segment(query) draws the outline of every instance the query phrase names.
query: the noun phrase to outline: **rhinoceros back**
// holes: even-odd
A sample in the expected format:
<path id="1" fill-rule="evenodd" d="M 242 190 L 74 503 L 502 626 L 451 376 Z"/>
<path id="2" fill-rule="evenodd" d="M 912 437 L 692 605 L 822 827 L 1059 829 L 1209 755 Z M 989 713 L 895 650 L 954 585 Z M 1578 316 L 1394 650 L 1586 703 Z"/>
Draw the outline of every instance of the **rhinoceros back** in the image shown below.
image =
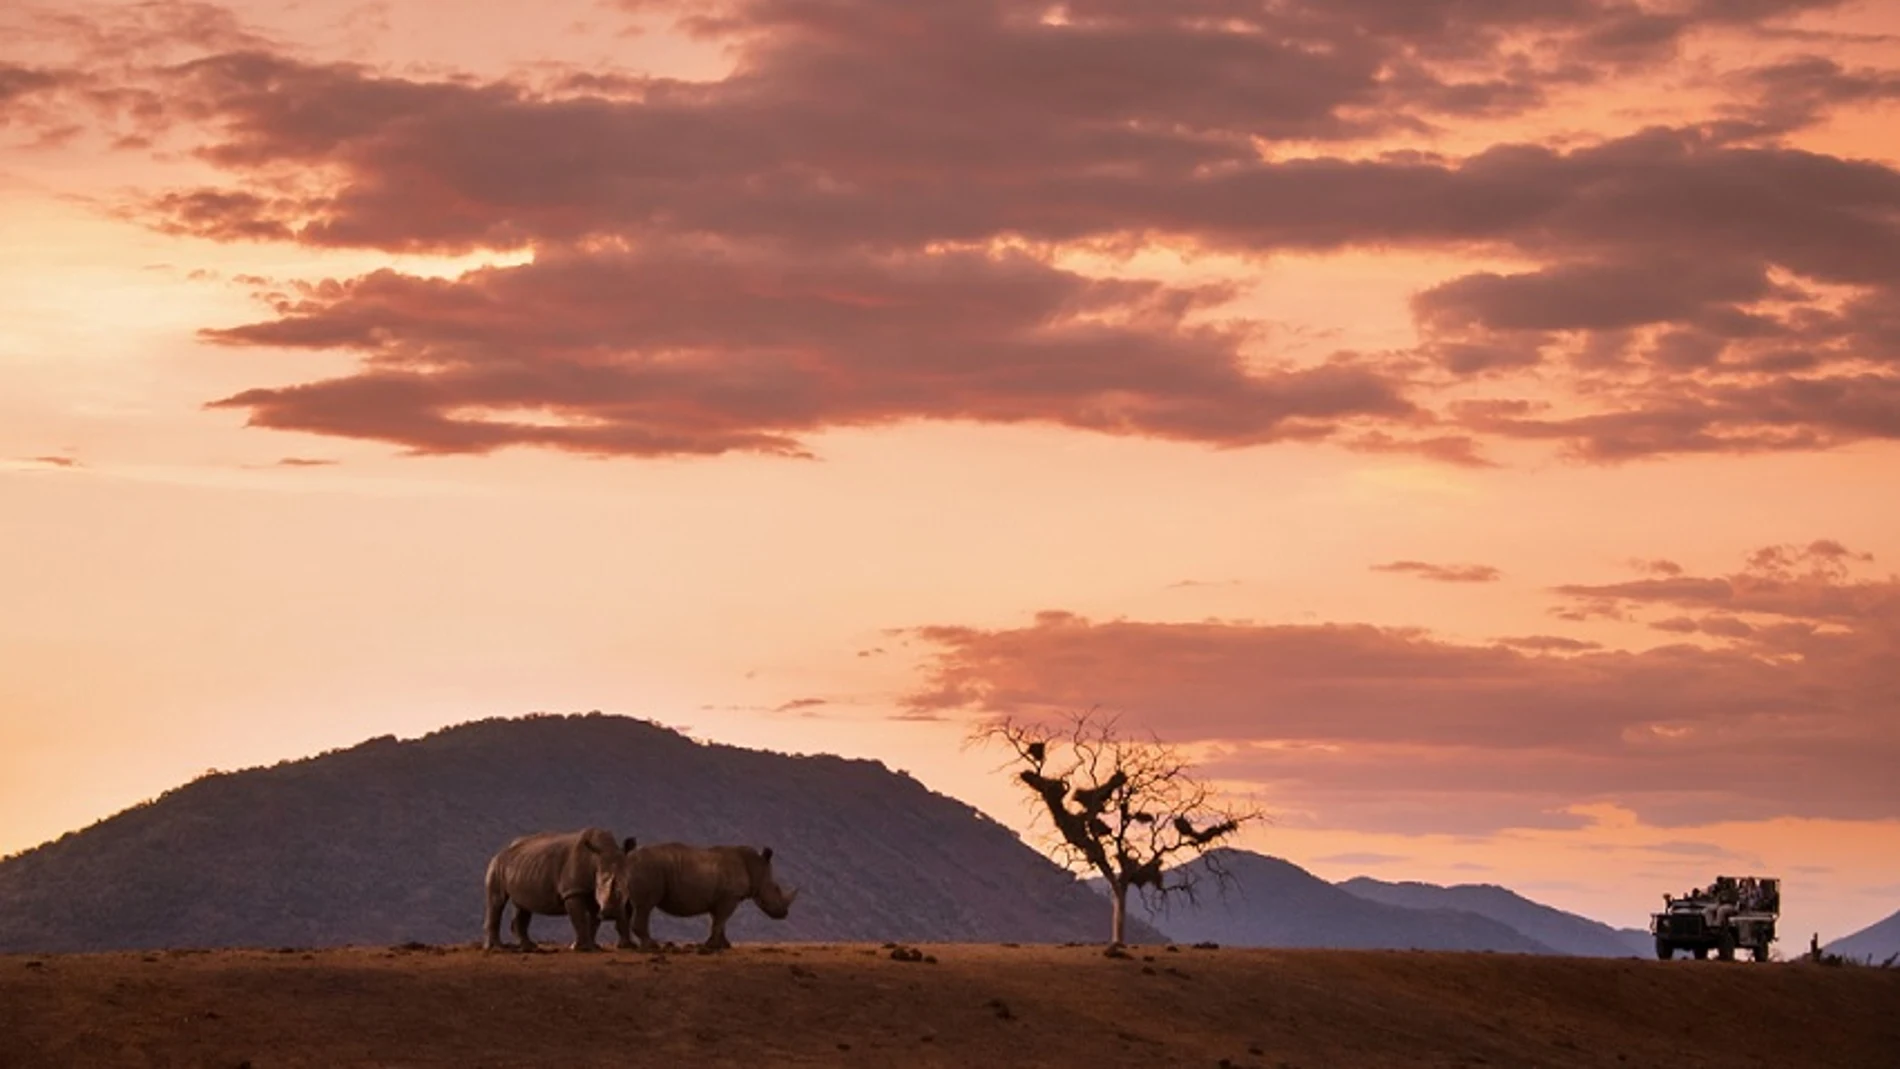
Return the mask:
<path id="1" fill-rule="evenodd" d="M 488 868 L 486 880 L 490 894 L 499 891 L 518 906 L 535 913 L 558 914 L 565 912 L 564 899 L 575 894 L 593 895 L 595 863 L 589 863 L 593 851 L 584 850 L 584 841 L 593 843 L 601 861 L 613 862 L 618 851 L 611 834 L 598 828 L 580 831 L 535 833 L 516 838 L 495 855 Z"/>
<path id="2" fill-rule="evenodd" d="M 711 912 L 717 905 L 733 903 L 751 896 L 755 879 L 746 855 L 758 856 L 750 847 L 699 847 L 681 843 L 663 843 L 642 847 L 627 855 L 629 897 L 651 903 L 663 912 L 676 916 L 693 916 Z"/>

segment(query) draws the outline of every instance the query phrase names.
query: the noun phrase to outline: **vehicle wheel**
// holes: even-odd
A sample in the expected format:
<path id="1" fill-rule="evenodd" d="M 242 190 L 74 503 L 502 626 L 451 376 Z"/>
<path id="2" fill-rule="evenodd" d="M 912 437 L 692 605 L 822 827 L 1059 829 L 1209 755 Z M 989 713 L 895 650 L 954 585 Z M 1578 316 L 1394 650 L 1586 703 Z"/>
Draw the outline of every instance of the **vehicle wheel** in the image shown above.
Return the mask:
<path id="1" fill-rule="evenodd" d="M 1667 961 L 1673 959 L 1673 945 L 1667 941 L 1662 939 L 1657 939 L 1655 944 L 1656 954 L 1659 960 Z"/>
<path id="2" fill-rule="evenodd" d="M 1725 931 L 1720 938 L 1717 950 L 1717 958 L 1722 961 L 1734 961 L 1736 945 L 1734 935 Z"/>

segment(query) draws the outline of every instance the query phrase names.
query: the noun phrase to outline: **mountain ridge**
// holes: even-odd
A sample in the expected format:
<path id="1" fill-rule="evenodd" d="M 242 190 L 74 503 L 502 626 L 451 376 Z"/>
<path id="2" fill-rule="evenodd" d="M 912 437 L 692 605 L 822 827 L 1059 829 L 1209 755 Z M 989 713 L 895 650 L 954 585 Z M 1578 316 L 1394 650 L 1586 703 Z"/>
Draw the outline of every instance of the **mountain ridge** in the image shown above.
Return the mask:
<path id="1" fill-rule="evenodd" d="M 1153 925 L 1179 942 L 1212 942 L 1241 947 L 1487 951 L 1533 954 L 1557 954 L 1556 950 L 1492 918 L 1452 909 L 1416 909 L 1372 901 L 1348 892 L 1283 858 L 1225 847 L 1181 866 L 1204 888 L 1191 903 L 1176 895 L 1162 912 L 1146 914 Z"/>
<path id="2" fill-rule="evenodd" d="M 1828 953 L 1856 961 L 1881 964 L 1900 953 L 1900 910 L 1887 917 L 1828 944 L 1824 949 Z"/>
<path id="3" fill-rule="evenodd" d="M 1652 951 L 1652 937 L 1645 931 L 1617 928 L 1537 902 L 1498 884 L 1437 885 L 1420 881 L 1384 881 L 1361 875 L 1335 885 L 1364 899 L 1410 908 L 1449 908 L 1492 918 L 1561 953 L 1590 957 L 1648 957 Z"/>
<path id="4" fill-rule="evenodd" d="M 734 940 L 1092 941 L 1106 936 L 1109 911 L 1070 875 L 982 812 L 875 762 L 828 755 L 792 756 L 698 741 L 649 721 L 617 716 L 539 714 L 472 721 L 401 742 L 390 736 L 271 766 L 207 775 L 85 828 L 0 862 L 0 950 L 40 951 L 470 941 L 479 936 L 482 872 L 493 851 L 523 832 L 597 825 L 640 840 L 771 845 L 779 879 L 803 892 L 788 921 L 774 923 L 747 905 L 731 921 Z M 705 921 L 655 923 L 660 938 L 703 939 Z M 547 939 L 564 921 L 539 917 L 536 931 Z M 1159 935 L 1143 925 L 1136 937 L 1153 941 Z"/>

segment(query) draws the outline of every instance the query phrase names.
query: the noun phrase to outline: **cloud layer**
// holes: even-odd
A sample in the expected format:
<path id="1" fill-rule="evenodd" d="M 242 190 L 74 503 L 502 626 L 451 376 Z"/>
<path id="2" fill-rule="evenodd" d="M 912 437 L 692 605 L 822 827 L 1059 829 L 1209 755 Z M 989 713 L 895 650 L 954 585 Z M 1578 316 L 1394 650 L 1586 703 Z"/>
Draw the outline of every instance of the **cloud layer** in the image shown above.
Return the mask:
<path id="1" fill-rule="evenodd" d="M 603 454 L 801 452 L 800 431 L 918 419 L 1052 422 L 1085 429 L 1238 444 L 1323 435 L 1343 420 L 1406 418 L 1412 409 L 1390 377 L 1352 363 L 1265 371 L 1244 366 L 1236 331 L 1189 325 L 1185 317 L 1221 293 L 1078 275 L 1023 254 L 831 252 L 794 257 L 759 248 L 704 240 L 652 242 L 624 249 L 545 253 L 534 265 L 483 270 L 449 282 L 383 272 L 288 299 L 274 321 L 208 333 L 221 344 L 353 349 L 370 355 L 368 368 L 349 377 L 284 389 L 254 389 L 218 403 L 248 409 L 261 425 L 395 441 L 425 452 L 481 451 L 509 443 L 534 443 Z M 510 420 L 508 413 L 539 415 L 540 423 Z"/>
<path id="2" fill-rule="evenodd" d="M 1672 576 L 1560 587 L 1560 600 L 1603 606 L 1701 639 L 1627 651 L 1558 636 L 1532 636 L 1471 645 L 1417 630 L 1342 624 L 1280 626 L 1090 620 L 1060 612 L 1043 613 L 1028 627 L 992 630 L 939 626 L 916 632 L 937 650 L 925 683 L 907 699 L 914 714 L 1029 714 L 1104 705 L 1176 741 L 1212 744 L 1219 774 L 1263 785 L 1274 799 L 1313 813 L 1328 826 L 1381 830 L 1468 830 L 1574 821 L 1570 806 L 1614 802 L 1655 824 L 1680 824 L 1789 815 L 1851 819 L 1900 819 L 1900 786 L 1884 771 L 1900 759 L 1900 729 L 1892 707 L 1900 679 L 1900 580 L 1856 577 L 1866 561 L 1834 542 L 1765 548 L 1732 575 Z"/>
<path id="3" fill-rule="evenodd" d="M 1457 583 L 1477 583 L 1494 582 L 1502 578 L 1500 570 L 1495 567 L 1486 565 L 1444 565 L 1408 560 L 1373 566 L 1372 570 L 1401 574 L 1406 574 L 1433 581 Z"/>
<path id="4" fill-rule="evenodd" d="M 1795 136 L 1836 112 L 1894 100 L 1900 76 L 1796 51 L 1733 65 L 1721 41 L 1772 49 L 1775 33 L 1836 5 L 1796 0 L 1658 5 L 1562 0 L 1475 5 L 1447 0 L 1257 3 L 1240 0 L 1093 0 L 1048 6 L 932 0 L 892 7 L 874 0 L 743 0 L 721 4 L 626 4 L 732 46 L 734 71 L 709 83 L 573 68 L 513 78 L 427 77 L 303 58 L 204 10 L 145 30 L 165 48 L 96 26 L 87 40 L 115 42 L 119 74 L 0 65 L 0 116 L 64 93 L 130 146 L 187 144 L 223 181 L 144 192 L 124 210 L 161 231 L 204 238 L 414 252 L 532 249 L 533 262 L 444 281 L 384 272 L 282 294 L 265 321 L 211 330 L 226 345 L 338 349 L 363 358 L 352 375 L 220 399 L 264 426 L 380 440 L 423 451 L 486 451 L 520 444 L 626 456 L 744 451 L 799 455 L 822 429 L 912 419 L 1042 424 L 1233 446 L 1302 439 L 1479 463 L 1489 443 L 1524 439 L 1599 462 L 1678 453 L 1813 449 L 1900 435 L 1900 171 L 1802 148 Z M 1415 349 L 1292 361 L 1275 352 L 1270 333 L 1228 308 L 1250 284 L 1185 287 L 1102 264 L 1152 244 L 1260 263 L 1278 256 L 1398 249 L 1518 265 L 1457 273 L 1417 294 Z M 1651 83 L 1689 55 L 1714 68 L 1702 117 L 1548 144 L 1522 132 L 1558 106 Z M 1496 143 L 1457 155 L 1427 148 L 1466 131 Z"/>

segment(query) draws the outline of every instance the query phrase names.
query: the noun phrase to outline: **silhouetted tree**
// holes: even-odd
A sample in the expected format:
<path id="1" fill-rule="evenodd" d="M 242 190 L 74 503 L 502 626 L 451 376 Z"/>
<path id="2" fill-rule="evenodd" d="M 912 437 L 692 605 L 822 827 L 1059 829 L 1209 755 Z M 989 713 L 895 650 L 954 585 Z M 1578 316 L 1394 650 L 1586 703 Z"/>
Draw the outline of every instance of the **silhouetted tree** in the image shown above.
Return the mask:
<path id="1" fill-rule="evenodd" d="M 1186 758 L 1151 734 L 1144 739 L 1131 738 L 1119 730 L 1118 718 L 1089 711 L 1050 725 L 1007 717 L 981 724 L 970 736 L 973 743 L 1002 743 L 1013 749 L 1016 777 L 1040 802 L 1059 837 L 1051 852 L 1060 863 L 1098 873 L 1107 884 L 1112 904 L 1112 945 L 1125 942 L 1128 893 L 1134 889 L 1153 905 L 1175 893 L 1194 898 L 1196 874 L 1176 866 L 1226 840 L 1261 813 L 1220 805 L 1210 790 L 1192 776 Z M 1219 880 L 1225 876 L 1215 855 L 1202 868 Z"/>

